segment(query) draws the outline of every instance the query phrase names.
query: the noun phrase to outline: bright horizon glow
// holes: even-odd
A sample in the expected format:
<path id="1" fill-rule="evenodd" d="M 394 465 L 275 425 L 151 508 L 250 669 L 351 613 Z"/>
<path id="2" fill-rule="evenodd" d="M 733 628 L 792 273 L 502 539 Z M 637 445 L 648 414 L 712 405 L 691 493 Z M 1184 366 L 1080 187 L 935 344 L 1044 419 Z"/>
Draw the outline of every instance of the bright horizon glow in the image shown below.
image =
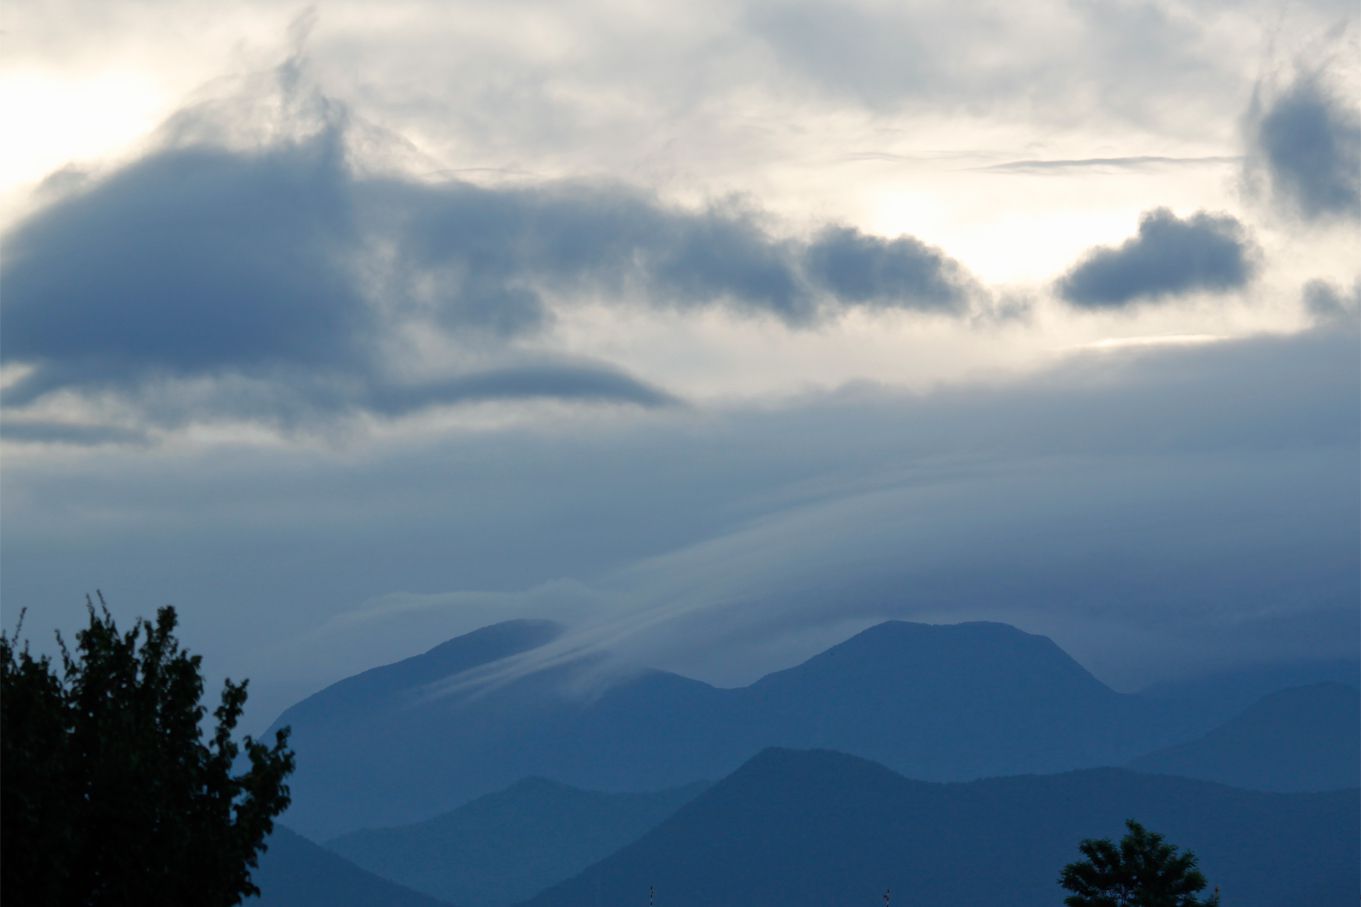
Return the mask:
<path id="1" fill-rule="evenodd" d="M 0 145 L 0 223 L 11 221 L 16 212 L 12 209 L 46 179 L 66 168 L 101 167 L 127 156 L 151 135 L 177 101 L 153 75 L 143 70 L 122 69 L 67 75 L 55 69 L 29 68 L 14 70 L 0 67 L 0 106 L 10 139 Z M 25 141 L 16 141 L 15 136 L 28 136 Z"/>

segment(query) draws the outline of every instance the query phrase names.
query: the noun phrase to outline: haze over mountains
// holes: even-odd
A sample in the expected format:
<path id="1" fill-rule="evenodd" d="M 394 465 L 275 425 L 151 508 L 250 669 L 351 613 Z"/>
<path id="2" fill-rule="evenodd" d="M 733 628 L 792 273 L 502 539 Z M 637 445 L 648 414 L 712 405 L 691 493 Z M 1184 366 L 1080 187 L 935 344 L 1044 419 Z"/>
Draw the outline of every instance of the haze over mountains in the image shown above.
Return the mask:
<path id="1" fill-rule="evenodd" d="M 528 907 L 579 907 L 636 902 L 654 884 L 660 903 L 729 907 L 765 903 L 801 907 L 841 903 L 872 903 L 889 887 L 913 907 L 1052 907 L 1062 899 L 1056 880 L 1060 868 L 1077 857 L 1076 842 L 1085 837 L 1119 837 L 1124 819 L 1133 814 L 1175 842 L 1192 842 L 1206 875 L 1222 886 L 1228 903 L 1245 907 L 1279 907 L 1286 904 L 1349 904 L 1356 899 L 1360 844 L 1357 790 L 1289 795 L 1242 791 L 1210 783 L 1109 769 L 942 784 L 908 780 L 879 765 L 837 752 L 766 750 L 629 847 L 528 902 Z"/>
<path id="2" fill-rule="evenodd" d="M 1137 770 L 1205 779 L 1249 789 L 1285 791 L 1313 791 L 1355 787 L 1361 780 L 1361 697 L 1356 688 L 1330 682 L 1289 689 L 1269 695 L 1233 719 L 1194 740 L 1163 749 L 1133 760 L 1128 766 Z"/>
<path id="3" fill-rule="evenodd" d="M 1124 695 L 1106 687 L 1050 640 L 996 622 L 935 626 L 891 621 L 872 627 L 804 662 L 741 688 L 723 689 L 659 670 L 619 671 L 604 653 L 571 649 L 561 627 L 546 621 L 508 621 L 449 640 L 420 655 L 342 680 L 289 709 L 278 721 L 293 726 L 299 766 L 287 821 L 331 850 L 286 833 L 264 869 L 310 905 L 307 877 L 324 893 L 336 879 L 355 877 L 354 892 L 388 882 L 458 907 L 584 907 L 635 899 L 653 883 L 674 903 L 725 905 L 774 899 L 792 905 L 875 898 L 887 885 L 910 891 L 913 905 L 970 903 L 1017 907 L 1055 903 L 1055 875 L 1085 837 L 1120 834 L 1123 820 L 1132 816 L 1201 854 L 1204 870 L 1242 905 L 1283 903 L 1306 888 L 1316 904 L 1355 896 L 1361 851 L 1357 775 L 1361 717 L 1356 686 L 1321 682 L 1283 689 L 1238 710 L 1243 694 L 1276 681 L 1347 675 L 1337 664 L 1279 666 Z"/>
<path id="4" fill-rule="evenodd" d="M 550 885 L 569 878 L 635 840 L 699 794 L 707 785 L 702 783 L 655 793 L 612 794 L 578 789 L 535 777 L 517 783 L 505 790 L 482 797 L 447 814 L 410 826 L 356 832 L 327 842 L 326 846 L 364 869 L 464 907 L 504 907 L 524 901 Z"/>
<path id="5" fill-rule="evenodd" d="M 268 850 L 260 856 L 258 868 L 252 873 L 252 879 L 261 891 L 260 897 L 245 902 L 260 907 L 450 907 L 437 900 L 366 872 L 349 862 L 278 824 L 268 842 Z"/>
<path id="6" fill-rule="evenodd" d="M 659 907 L 876 907 L 889 886 L 894 907 L 1057 907 L 1059 870 L 1088 836 L 1120 836 L 1129 817 L 1200 854 L 1227 907 L 1356 906 L 1361 895 L 1361 793 L 1361 7 L 1356 0 L 1033 0 L 1027 3 L 866 0 L 623 2 L 52 0 L 5 4 L 0 70 L 8 130 L 0 161 L 0 597 L 56 666 L 85 591 L 103 590 L 121 627 L 169 601 L 210 693 L 227 677 L 251 679 L 239 730 L 292 727 L 291 803 L 258 872 L 266 903 L 303 907 L 641 907 L 655 883 Z M 133 794 L 185 786 L 114 784 Z"/>
<path id="7" fill-rule="evenodd" d="M 666 672 L 642 670 L 621 677 L 602 691 L 580 692 L 602 667 L 600 654 L 560 660 L 488 684 L 487 678 L 514 656 L 540 649 L 559 635 L 560 629 L 546 622 L 512 620 L 455 638 L 425 653 L 336 683 L 285 712 L 276 723 L 292 725 L 299 766 L 287 822 L 318 841 L 362 828 L 398 825 L 425 819 L 535 775 L 596 791 L 652 791 L 724 776 L 767 746 L 832 749 L 872 759 L 915 779 L 944 781 L 1119 764 L 1204 734 L 1224 712 L 1191 699 L 1115 693 L 1050 641 L 1001 624 L 975 623 L 940 626 L 900 622 L 881 623 L 795 667 L 770 675 L 747 687 L 726 690 Z"/>

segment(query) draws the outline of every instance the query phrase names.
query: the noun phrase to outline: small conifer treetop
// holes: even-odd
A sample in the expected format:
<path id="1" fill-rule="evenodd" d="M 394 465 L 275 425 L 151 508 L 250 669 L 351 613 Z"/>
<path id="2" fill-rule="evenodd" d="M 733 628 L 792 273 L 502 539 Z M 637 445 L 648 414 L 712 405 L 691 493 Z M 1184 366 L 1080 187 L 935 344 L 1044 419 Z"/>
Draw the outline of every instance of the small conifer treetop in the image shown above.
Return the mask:
<path id="1" fill-rule="evenodd" d="M 246 699 L 246 682 L 226 681 L 207 737 L 200 656 L 187 654 L 173 635 L 177 622 L 174 607 L 161 607 L 152 623 L 138 619 L 130 630 L 119 631 L 101 596 L 98 609 L 88 602 L 89 622 L 76 636 L 74 652 L 58 637 L 60 660 L 34 655 L 19 638 L 23 619 L 12 637 L 0 632 L 0 821 L 4 829 L 4 852 L 0 867 L 0 894 L 7 903 L 31 905 L 232 905 L 257 892 L 250 875 L 278 814 L 290 803 L 286 779 L 295 765 L 286 730 L 277 733 L 271 746 L 247 736 L 239 745 L 234 736 Z"/>

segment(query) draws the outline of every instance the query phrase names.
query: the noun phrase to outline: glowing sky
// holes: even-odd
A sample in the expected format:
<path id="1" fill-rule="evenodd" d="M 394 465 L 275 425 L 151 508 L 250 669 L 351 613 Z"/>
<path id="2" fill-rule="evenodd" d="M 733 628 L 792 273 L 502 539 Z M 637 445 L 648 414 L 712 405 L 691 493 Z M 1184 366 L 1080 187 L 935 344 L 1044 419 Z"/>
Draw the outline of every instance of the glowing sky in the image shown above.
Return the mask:
<path id="1" fill-rule="evenodd" d="M 1361 249 L 1361 69 L 1354 2 L 1050 1 L 1022 4 L 938 2 L 327 2 L 304 8 L 269 2 L 14 0 L 1 8 L 0 99 L 8 138 L 0 146 L 3 606 L 30 606 L 35 633 L 72 625 L 85 590 L 102 586 L 121 615 L 176 601 L 194 641 L 228 671 L 255 675 L 267 708 L 328 679 L 499 617 L 556 610 L 590 626 L 669 626 L 621 634 L 648 658 L 729 681 L 791 658 L 876 617 L 997 618 L 1050 634 L 1125 685 L 1182 670 L 1213 640 L 1215 661 L 1355 654 L 1358 253 Z M 1011 583 L 959 579 L 979 570 Z"/>

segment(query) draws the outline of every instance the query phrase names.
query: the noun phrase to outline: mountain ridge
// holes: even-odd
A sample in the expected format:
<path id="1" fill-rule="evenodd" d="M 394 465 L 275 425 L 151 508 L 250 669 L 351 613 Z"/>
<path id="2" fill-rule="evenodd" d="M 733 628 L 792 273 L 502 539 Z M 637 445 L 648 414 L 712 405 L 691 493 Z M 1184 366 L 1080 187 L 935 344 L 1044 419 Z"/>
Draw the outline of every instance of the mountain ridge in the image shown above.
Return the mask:
<path id="1" fill-rule="evenodd" d="M 1137 770 L 1211 780 L 1239 787 L 1280 791 L 1316 791 L 1354 787 L 1361 781 L 1361 691 L 1339 683 L 1321 683 L 1278 691 L 1257 701 L 1252 706 L 1197 738 L 1138 757 L 1127 765 Z"/>
<path id="2" fill-rule="evenodd" d="M 729 907 L 763 901 L 803 907 L 839 902 L 872 901 L 888 886 L 916 907 L 945 907 L 962 903 L 1011 907 L 1050 907 L 1062 897 L 1056 881 L 1060 867 L 1078 857 L 1077 842 L 1088 837 L 1118 837 L 1124 819 L 1132 816 L 1198 854 L 1207 876 L 1241 907 L 1274 907 L 1282 903 L 1345 903 L 1356 897 L 1361 833 L 1355 821 L 1361 790 L 1294 795 L 1244 791 L 1209 782 L 1142 774 L 1114 768 L 947 783 L 908 779 L 873 761 L 830 751 L 767 748 L 626 848 L 524 903 L 524 907 L 583 907 L 628 900 L 655 885 L 660 899 L 701 907 Z"/>
<path id="3" fill-rule="evenodd" d="M 901 773 L 930 780 L 952 780 L 1117 764 L 1202 734 L 1213 726 L 1204 709 L 1113 691 L 1047 638 L 995 622 L 934 625 L 886 620 L 792 667 L 770 674 L 745 687 L 719 688 L 677 674 L 651 669 L 620 674 L 603 691 L 598 685 L 604 655 L 543 659 L 545 667 L 509 671 L 491 686 L 426 695 L 441 680 L 410 660 L 360 675 L 364 683 L 333 685 L 280 717 L 292 723 L 299 764 L 288 821 L 321 840 L 366 827 L 407 824 L 434 816 L 536 774 L 590 791 L 653 791 L 726 775 L 767 746 L 834 749 L 874 759 Z M 518 621 L 486 628 L 429 650 L 447 653 L 470 647 L 466 639 L 511 638 L 478 667 L 494 673 L 498 664 L 543 645 L 562 630 Z M 324 715 L 313 714 L 318 703 L 330 703 Z"/>
<path id="4" fill-rule="evenodd" d="M 492 624 L 450 638 L 421 653 L 386 664 L 373 667 L 341 679 L 306 697 L 280 714 L 271 727 L 276 727 L 302 717 L 323 713 L 344 696 L 363 698 L 374 697 L 400 689 L 423 686 L 542 646 L 560 636 L 565 628 L 557 622 L 538 619 L 513 619 Z"/>
<path id="5" fill-rule="evenodd" d="M 508 907 L 608 856 L 678 809 L 707 786 L 704 782 L 664 791 L 630 794 L 587 791 L 544 778 L 526 778 L 501 791 L 481 797 L 447 813 L 415 824 L 393 828 L 360 830 L 326 842 L 325 846 L 369 872 L 462 907 Z"/>
<path id="6" fill-rule="evenodd" d="M 261 907 L 455 907 L 448 902 L 434 898 L 362 869 L 339 855 L 303 837 L 285 826 L 276 824 L 251 878 L 261 891 L 261 896 L 247 899 L 246 904 Z"/>

